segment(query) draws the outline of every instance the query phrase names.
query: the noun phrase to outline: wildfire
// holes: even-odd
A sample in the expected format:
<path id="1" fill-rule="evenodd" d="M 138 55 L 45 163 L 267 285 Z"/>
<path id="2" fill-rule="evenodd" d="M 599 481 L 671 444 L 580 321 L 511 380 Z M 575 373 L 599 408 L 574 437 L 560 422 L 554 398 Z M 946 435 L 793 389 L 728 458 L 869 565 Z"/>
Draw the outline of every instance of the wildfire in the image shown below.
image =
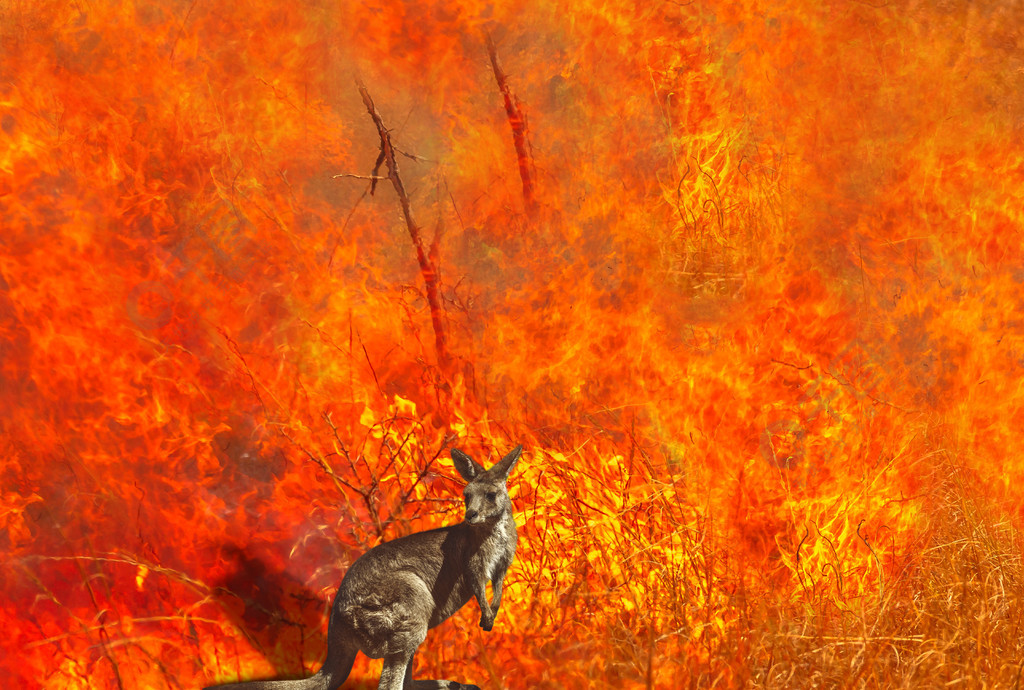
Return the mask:
<path id="1" fill-rule="evenodd" d="M 460 483 L 447 454 L 455 444 L 488 463 L 521 441 L 529 459 L 510 481 L 521 543 L 493 633 L 481 633 L 468 609 L 432 632 L 418 654 L 417 676 L 463 680 L 489 688 L 935 686 L 959 679 L 1008 688 L 1020 676 L 1021 554 L 1024 400 L 1023 231 L 1024 11 L 1001 2 L 719 2 L 679 3 L 253 0 L 60 3 L 48 0 L 0 5 L 0 557 L 0 620 L 8 632 L 0 670 L 16 688 L 189 688 L 238 679 L 306 675 L 324 656 L 327 606 L 349 563 L 382 540 L 461 520 Z M 360 658 L 352 676 L 373 687 L 379 663 Z"/>

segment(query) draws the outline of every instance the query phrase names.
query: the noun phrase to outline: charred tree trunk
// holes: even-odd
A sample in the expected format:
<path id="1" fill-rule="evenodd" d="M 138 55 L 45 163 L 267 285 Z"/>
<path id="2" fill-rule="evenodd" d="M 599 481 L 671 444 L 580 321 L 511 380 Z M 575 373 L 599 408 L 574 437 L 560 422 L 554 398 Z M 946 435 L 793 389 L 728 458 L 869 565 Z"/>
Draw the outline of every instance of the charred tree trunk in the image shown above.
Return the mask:
<path id="1" fill-rule="evenodd" d="M 421 230 L 414 219 L 409 198 L 401 179 L 393 145 L 390 138 L 390 134 L 367 89 L 361 80 L 357 80 L 357 85 L 364 104 L 377 129 L 380 141 L 380 152 L 373 172 L 371 193 L 376 184 L 380 165 L 385 164 L 387 171 L 386 179 L 390 180 L 399 198 L 405 223 L 416 252 L 419 268 L 425 284 L 425 290 L 435 337 L 435 345 L 439 367 L 445 374 L 449 371 L 450 358 L 448 353 L 439 288 L 438 251 L 440 232 L 436 232 L 429 252 L 424 246 Z"/>
<path id="2" fill-rule="evenodd" d="M 513 142 L 517 157 L 519 171 L 522 183 L 524 202 L 527 214 L 532 220 L 536 217 L 537 207 L 534 195 L 534 186 L 532 178 L 532 168 L 527 137 L 527 120 L 518 100 L 509 87 L 507 78 L 500 66 L 493 41 L 487 36 L 487 46 L 492 70 L 498 87 L 502 94 L 509 124 L 512 130 Z"/>

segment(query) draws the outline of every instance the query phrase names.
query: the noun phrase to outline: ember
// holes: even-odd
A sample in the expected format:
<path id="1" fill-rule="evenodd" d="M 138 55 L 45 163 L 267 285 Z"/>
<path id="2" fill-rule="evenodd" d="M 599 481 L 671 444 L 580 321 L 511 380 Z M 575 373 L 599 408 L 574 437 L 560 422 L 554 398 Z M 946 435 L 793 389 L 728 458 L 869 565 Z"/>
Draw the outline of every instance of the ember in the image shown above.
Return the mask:
<path id="1" fill-rule="evenodd" d="M 447 457 L 456 444 L 489 465 L 521 441 L 531 458 L 509 483 L 521 540 L 494 631 L 485 637 L 469 607 L 430 634 L 417 655 L 417 676 L 471 678 L 486 688 L 936 686 L 964 678 L 1010 687 L 1020 678 L 1022 585 L 1024 370 L 1024 211 L 1024 9 L 1003 2 L 897 2 L 503 3 L 428 0 L 67 3 L 44 0 L 0 6 L 0 558 L 0 621 L 8 632 L 0 672 L 14 688 L 189 688 L 242 679 L 307 676 L 324 658 L 328 604 L 351 561 L 381 541 L 461 520 L 461 481 Z M 381 664 L 359 656 L 352 677 L 375 684 Z"/>

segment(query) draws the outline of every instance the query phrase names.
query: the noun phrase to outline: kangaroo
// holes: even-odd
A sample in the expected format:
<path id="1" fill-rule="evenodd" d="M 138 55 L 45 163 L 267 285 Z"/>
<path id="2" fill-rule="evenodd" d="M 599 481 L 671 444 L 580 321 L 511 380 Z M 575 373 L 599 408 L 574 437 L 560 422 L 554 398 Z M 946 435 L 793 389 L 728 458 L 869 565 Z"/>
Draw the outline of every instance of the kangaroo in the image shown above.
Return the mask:
<path id="1" fill-rule="evenodd" d="M 207 687 L 237 690 L 335 690 L 346 680 L 359 650 L 370 657 L 384 659 L 378 690 L 481 690 L 475 685 L 445 680 L 412 680 L 414 654 L 429 630 L 443 622 L 475 597 L 481 610 L 480 627 L 490 632 L 501 602 L 504 577 L 513 560 L 517 544 L 517 533 L 506 482 L 522 453 L 521 444 L 488 470 L 457 448 L 450 451 L 455 468 L 468 483 L 464 490 L 465 518 L 463 522 L 406 536 L 378 545 L 358 558 L 349 568 L 336 593 L 329 620 L 327 657 L 317 674 L 302 680 L 257 681 Z M 487 602 L 486 584 L 492 581 L 493 598 Z"/>

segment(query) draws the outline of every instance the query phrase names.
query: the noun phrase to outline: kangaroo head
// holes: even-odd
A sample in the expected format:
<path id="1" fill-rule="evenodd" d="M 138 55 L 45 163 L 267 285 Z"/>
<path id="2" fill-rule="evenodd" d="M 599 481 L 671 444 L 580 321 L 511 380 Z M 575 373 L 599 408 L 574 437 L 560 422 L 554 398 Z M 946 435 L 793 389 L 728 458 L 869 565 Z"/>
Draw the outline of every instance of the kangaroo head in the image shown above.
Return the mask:
<path id="1" fill-rule="evenodd" d="M 468 483 L 463 492 L 466 507 L 465 522 L 471 524 L 478 524 L 494 520 L 507 511 L 511 512 L 511 501 L 507 491 L 506 483 L 509 475 L 521 456 L 523 446 L 519 445 L 498 462 L 490 468 L 486 469 L 466 454 L 456 449 L 452 449 L 451 456 L 456 469 Z"/>

